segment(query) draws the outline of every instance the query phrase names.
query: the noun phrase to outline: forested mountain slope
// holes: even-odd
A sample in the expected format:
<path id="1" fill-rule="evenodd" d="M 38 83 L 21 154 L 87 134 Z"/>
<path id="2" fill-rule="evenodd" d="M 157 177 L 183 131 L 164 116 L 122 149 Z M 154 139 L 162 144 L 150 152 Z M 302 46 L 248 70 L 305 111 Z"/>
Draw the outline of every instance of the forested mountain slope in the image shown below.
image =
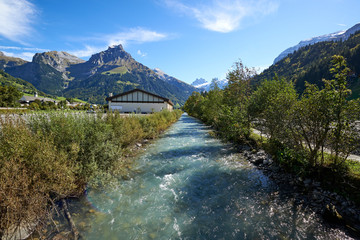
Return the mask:
<path id="1" fill-rule="evenodd" d="M 348 67 L 352 70 L 348 80 L 350 89 L 353 91 L 351 98 L 356 98 L 360 96 L 360 82 L 359 78 L 360 74 L 360 31 L 344 41 L 331 41 L 318 43 L 301 48 L 275 64 L 274 64 L 253 79 L 253 84 L 257 84 L 266 79 L 271 80 L 276 74 L 280 77 L 284 77 L 295 82 L 296 88 L 301 94 L 305 88 L 305 82 L 313 83 L 322 86 L 322 79 L 332 79 L 332 76 L 329 72 L 330 63 L 333 55 L 341 55 L 345 57 L 348 63 Z"/>

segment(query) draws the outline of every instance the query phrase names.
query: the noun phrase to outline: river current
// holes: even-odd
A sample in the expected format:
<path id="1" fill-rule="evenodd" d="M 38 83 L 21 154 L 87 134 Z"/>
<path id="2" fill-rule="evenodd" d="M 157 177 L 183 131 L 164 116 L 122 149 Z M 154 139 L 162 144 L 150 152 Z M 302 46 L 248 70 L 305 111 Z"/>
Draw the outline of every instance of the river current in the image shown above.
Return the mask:
<path id="1" fill-rule="evenodd" d="M 148 146 L 146 151 L 137 158 L 135 168 L 136 174 L 129 180 L 122 181 L 120 185 L 106 188 L 101 191 L 89 189 L 81 201 L 69 204 L 74 213 L 73 217 L 83 239 L 219 239 L 351 239 L 342 231 L 333 229 L 322 223 L 315 213 L 298 203 L 291 197 L 281 193 L 281 189 L 252 165 L 245 160 L 233 149 L 231 145 L 225 144 L 209 135 L 209 128 L 195 119 L 184 114 L 177 123 L 170 128 L 157 140 Z"/>

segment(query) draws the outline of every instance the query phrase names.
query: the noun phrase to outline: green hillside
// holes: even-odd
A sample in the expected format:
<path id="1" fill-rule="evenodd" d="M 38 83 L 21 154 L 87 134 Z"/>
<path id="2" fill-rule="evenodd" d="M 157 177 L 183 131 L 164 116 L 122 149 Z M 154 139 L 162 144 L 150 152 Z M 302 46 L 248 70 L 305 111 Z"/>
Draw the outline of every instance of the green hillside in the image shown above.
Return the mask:
<path id="1" fill-rule="evenodd" d="M 0 85 L 3 86 L 11 86 L 15 87 L 18 91 L 20 91 L 24 93 L 33 94 L 36 92 L 40 94 L 44 95 L 46 94 L 42 92 L 37 90 L 32 84 L 22 79 L 18 78 L 16 78 L 7 73 L 2 70 L 0 70 Z"/>
<path id="2" fill-rule="evenodd" d="M 301 94 L 305 88 L 305 81 L 322 86 L 322 79 L 331 79 L 332 77 L 328 70 L 330 66 L 331 57 L 334 55 L 341 55 L 345 57 L 349 67 L 352 71 L 349 77 L 349 87 L 353 92 L 351 98 L 356 98 L 360 97 L 360 32 L 358 32 L 351 36 L 348 40 L 335 42 L 322 42 L 307 46 L 302 48 L 273 65 L 271 66 L 262 73 L 253 79 L 253 83 L 256 84 L 266 79 L 271 80 L 276 74 L 280 77 L 284 77 L 295 82 L 296 88 Z"/>
<path id="3" fill-rule="evenodd" d="M 137 88 L 152 92 L 170 99 L 175 103 L 183 104 L 187 100 L 187 95 L 183 94 L 173 94 L 182 90 L 153 76 L 149 76 L 145 73 L 141 71 L 134 71 L 123 74 L 96 74 L 82 81 L 73 81 L 65 92 L 65 96 L 70 97 L 75 96 L 84 100 L 104 104 L 105 102 L 105 98 L 109 96 L 109 93 L 117 94 Z"/>

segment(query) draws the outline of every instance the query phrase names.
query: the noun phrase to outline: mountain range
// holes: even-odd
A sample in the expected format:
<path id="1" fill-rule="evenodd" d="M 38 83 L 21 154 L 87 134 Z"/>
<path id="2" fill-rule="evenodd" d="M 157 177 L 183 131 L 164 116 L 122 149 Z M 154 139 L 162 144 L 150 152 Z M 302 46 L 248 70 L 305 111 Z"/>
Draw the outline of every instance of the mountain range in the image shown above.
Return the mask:
<path id="1" fill-rule="evenodd" d="M 175 103 L 183 104 L 193 91 L 199 91 L 196 88 L 164 73 L 158 69 L 153 70 L 138 62 L 128 53 L 123 49 L 122 45 L 110 46 L 107 50 L 92 55 L 88 61 L 83 60 L 65 52 L 53 51 L 35 54 L 31 62 L 28 62 L 18 58 L 12 58 L 0 53 L 0 68 L 14 77 L 23 79 L 29 82 L 41 91 L 51 95 L 69 97 L 75 97 L 95 103 L 105 103 L 105 98 L 111 93 L 116 94 L 136 88 L 140 88 L 154 93 L 170 99 Z"/>
<path id="2" fill-rule="evenodd" d="M 359 23 L 353 27 L 344 33 L 339 35 L 343 36 L 345 40 L 339 40 L 336 38 L 330 39 L 327 41 L 323 41 L 301 47 L 296 51 L 287 55 L 287 56 L 274 64 L 252 79 L 253 84 L 256 85 L 267 79 L 272 79 L 276 76 L 283 77 L 294 82 L 296 88 L 299 93 L 303 92 L 305 88 L 305 81 L 322 87 L 323 83 L 322 79 L 333 79 L 334 77 L 329 70 L 331 66 L 331 60 L 333 55 L 340 55 L 345 57 L 348 66 L 351 70 L 348 81 L 348 86 L 352 91 L 351 99 L 360 97 L 360 34 Z M 348 36 L 349 33 L 354 31 L 354 29 L 358 29 L 358 31 Z"/>
<path id="3" fill-rule="evenodd" d="M 310 39 L 301 41 L 296 45 L 287 49 L 281 53 L 280 54 L 279 56 L 275 58 L 274 63 L 275 64 L 290 54 L 293 53 L 301 48 L 306 46 L 308 45 L 312 45 L 319 42 L 332 41 L 343 41 L 347 40 L 350 36 L 358 31 L 360 31 L 360 22 L 347 30 L 341 31 L 316 37 L 314 37 Z"/>
<path id="4" fill-rule="evenodd" d="M 209 91 L 213 86 L 213 82 L 216 83 L 219 88 L 222 89 L 228 84 L 228 80 L 226 79 L 222 79 L 214 78 L 212 82 L 209 82 L 202 78 L 199 78 L 195 80 L 191 85 L 195 87 L 201 91 Z"/>

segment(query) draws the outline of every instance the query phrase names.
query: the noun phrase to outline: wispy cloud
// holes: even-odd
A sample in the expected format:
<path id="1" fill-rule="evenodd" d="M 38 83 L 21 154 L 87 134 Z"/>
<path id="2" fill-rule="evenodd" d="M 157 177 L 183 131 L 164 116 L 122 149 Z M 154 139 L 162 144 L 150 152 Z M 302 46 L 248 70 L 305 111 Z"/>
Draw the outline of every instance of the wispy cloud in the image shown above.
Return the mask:
<path id="1" fill-rule="evenodd" d="M 10 40 L 24 44 L 27 44 L 24 42 L 24 38 L 30 36 L 33 31 L 32 24 L 35 17 L 37 13 L 37 11 L 35 7 L 32 3 L 27 0 L 0 0 L 0 35 Z"/>
<path id="2" fill-rule="evenodd" d="M 164 40 L 170 37 L 168 34 L 146 29 L 139 27 L 135 28 L 132 28 L 122 31 L 110 34 L 97 34 L 97 36 L 88 37 L 77 39 L 71 38 L 72 41 L 76 40 L 86 43 L 82 49 L 67 51 L 75 56 L 82 57 L 87 57 L 93 54 L 106 49 L 109 46 L 117 45 L 121 44 L 125 46 L 127 45 L 140 44 L 151 42 L 155 42 Z M 148 54 L 142 52 L 140 55 L 144 57 Z"/>
<path id="3" fill-rule="evenodd" d="M 147 55 L 147 53 L 145 53 L 140 50 L 139 51 L 138 49 L 137 54 L 142 57 L 146 57 Z"/>
<path id="4" fill-rule="evenodd" d="M 15 50 L 30 51 L 41 52 L 45 52 L 50 51 L 49 49 L 37 48 L 26 47 L 10 46 L 0 46 L 0 50 Z"/>
<path id="5" fill-rule="evenodd" d="M 338 23 L 340 24 L 336 24 L 339 26 L 346 27 L 348 25 L 344 24 Z"/>
<path id="6" fill-rule="evenodd" d="M 183 14 L 189 15 L 197 20 L 203 28 L 213 31 L 225 33 L 233 31 L 239 28 L 243 20 L 248 17 L 256 17 L 256 18 L 264 16 L 274 12 L 278 9 L 278 4 L 273 0 L 213 0 L 206 3 L 196 3 L 196 0 L 190 4 L 189 3 L 185 3 L 181 0 L 163 0 L 166 6 L 175 10 Z"/>
<path id="7" fill-rule="evenodd" d="M 166 39 L 168 35 L 163 33 L 159 33 L 155 31 L 149 30 L 143 28 L 137 27 L 139 28 L 132 28 L 126 31 L 116 33 L 107 35 L 106 34 L 105 39 L 108 39 L 108 46 L 121 44 L 123 45 L 132 44 L 130 43 L 141 44 L 147 42 L 154 42 Z"/>
<path id="8" fill-rule="evenodd" d="M 105 47 L 97 47 L 86 45 L 85 46 L 83 49 L 73 50 L 71 51 L 67 51 L 71 54 L 76 56 L 80 58 L 82 57 L 86 57 L 90 56 L 95 53 L 99 52 L 105 49 Z"/>
<path id="9" fill-rule="evenodd" d="M 3 52 L 6 56 L 20 58 L 27 61 L 32 61 L 33 56 L 37 53 L 35 52 L 20 52 L 16 53 L 12 52 L 4 51 Z"/>
<path id="10" fill-rule="evenodd" d="M 28 61 L 31 61 L 33 57 L 36 53 L 51 51 L 48 49 L 38 48 L 32 47 L 28 47 L 10 46 L 1 46 L 0 44 L 0 51 L 1 51 L 7 56 L 21 58 Z"/>

